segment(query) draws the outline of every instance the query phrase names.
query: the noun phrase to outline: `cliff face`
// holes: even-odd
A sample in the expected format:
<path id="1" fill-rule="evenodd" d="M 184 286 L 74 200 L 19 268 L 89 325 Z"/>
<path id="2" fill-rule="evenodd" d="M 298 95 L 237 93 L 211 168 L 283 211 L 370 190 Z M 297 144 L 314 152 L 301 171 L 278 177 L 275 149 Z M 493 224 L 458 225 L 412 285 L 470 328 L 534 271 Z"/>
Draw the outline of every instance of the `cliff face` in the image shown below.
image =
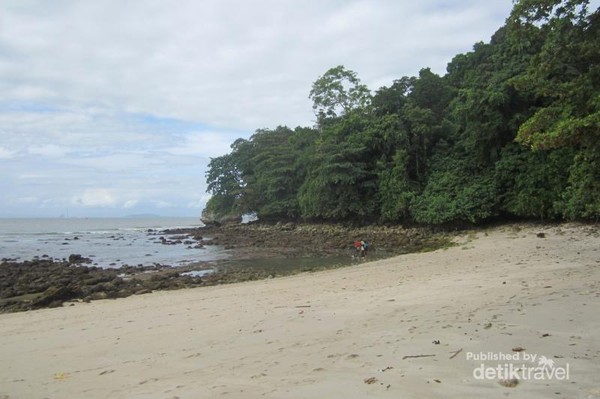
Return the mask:
<path id="1" fill-rule="evenodd" d="M 241 223 L 242 219 L 242 215 L 232 214 L 222 215 L 215 212 L 211 210 L 207 207 L 202 211 L 200 219 L 206 226 L 218 226 L 226 224 L 237 224 Z"/>

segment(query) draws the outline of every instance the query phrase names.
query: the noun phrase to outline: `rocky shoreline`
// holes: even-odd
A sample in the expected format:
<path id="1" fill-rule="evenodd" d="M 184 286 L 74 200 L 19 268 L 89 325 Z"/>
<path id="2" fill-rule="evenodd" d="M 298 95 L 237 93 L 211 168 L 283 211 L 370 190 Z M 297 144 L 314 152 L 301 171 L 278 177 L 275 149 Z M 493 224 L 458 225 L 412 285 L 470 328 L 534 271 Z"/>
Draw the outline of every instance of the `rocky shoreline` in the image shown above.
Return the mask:
<path id="1" fill-rule="evenodd" d="M 328 224 L 305 224 L 283 223 L 272 224 L 252 223 L 150 232 L 161 236 L 161 242 L 166 245 L 194 245 L 199 246 L 216 245 L 226 250 L 230 256 L 227 260 L 212 262 L 196 262 L 184 267 L 157 264 L 150 266 L 123 266 L 119 268 L 105 269 L 89 265 L 90 259 L 74 253 L 67 259 L 37 259 L 21 262 L 5 259 L 0 264 L 0 313 L 61 306 L 66 302 L 119 298 L 147 293 L 157 290 L 168 290 L 206 286 L 266 278 L 291 273 L 255 268 L 243 268 L 240 262 L 251 260 L 258 261 L 274 258 L 314 258 L 319 259 L 350 256 L 352 242 L 357 239 L 364 239 L 370 242 L 375 256 L 380 257 L 438 248 L 449 243 L 448 235 L 433 232 L 427 229 L 380 226 L 357 227 Z M 333 267 L 329 265 L 301 269 L 296 271 L 309 271 Z"/>
<path id="2" fill-rule="evenodd" d="M 442 233 L 435 233 L 432 229 L 419 227 L 407 228 L 400 226 L 351 226 L 339 224 L 312 224 L 287 222 L 271 224 L 261 223 L 231 224 L 190 229 L 179 229 L 165 230 L 163 234 L 172 234 L 189 235 L 201 245 L 219 245 L 231 251 L 232 256 L 239 259 L 248 258 L 261 258 L 273 256 L 298 257 L 315 256 L 330 256 L 348 253 L 354 240 L 367 240 L 373 250 L 395 254 L 413 252 L 432 246 L 437 247 L 441 241 L 447 241 L 449 235 Z"/>

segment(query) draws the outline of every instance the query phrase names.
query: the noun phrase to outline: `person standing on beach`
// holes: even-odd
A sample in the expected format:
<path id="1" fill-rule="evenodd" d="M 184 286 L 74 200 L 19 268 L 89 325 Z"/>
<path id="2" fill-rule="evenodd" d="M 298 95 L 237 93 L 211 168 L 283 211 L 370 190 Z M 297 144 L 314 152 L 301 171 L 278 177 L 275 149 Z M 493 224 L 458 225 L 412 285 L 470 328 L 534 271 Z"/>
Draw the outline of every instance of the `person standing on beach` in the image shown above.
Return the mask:
<path id="1" fill-rule="evenodd" d="M 361 241 L 357 240 L 355 240 L 353 244 L 353 246 L 355 250 L 355 257 L 360 257 L 362 254 L 362 245 Z"/>
<path id="2" fill-rule="evenodd" d="M 356 240 L 353 242 L 353 246 L 355 250 L 355 255 L 352 256 L 354 256 L 362 258 L 366 257 L 368 253 L 369 243 L 365 240 Z"/>
<path id="3" fill-rule="evenodd" d="M 362 257 L 366 257 L 368 253 L 369 244 L 368 243 L 366 240 L 361 240 L 360 245 L 361 243 L 361 255 Z"/>

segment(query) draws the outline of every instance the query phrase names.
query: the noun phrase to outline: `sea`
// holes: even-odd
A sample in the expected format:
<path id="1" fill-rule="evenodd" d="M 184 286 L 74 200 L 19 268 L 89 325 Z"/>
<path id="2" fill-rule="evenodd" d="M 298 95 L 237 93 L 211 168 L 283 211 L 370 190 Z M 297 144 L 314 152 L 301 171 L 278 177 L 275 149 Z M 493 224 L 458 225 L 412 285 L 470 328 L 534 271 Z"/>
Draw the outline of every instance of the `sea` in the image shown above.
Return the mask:
<path id="1" fill-rule="evenodd" d="M 0 259 L 8 259 L 18 261 L 52 258 L 57 260 L 68 259 L 72 253 L 92 259 L 92 265 L 104 268 L 116 268 L 126 265 L 134 266 L 141 265 L 148 266 L 156 264 L 176 266 L 183 266 L 199 262 L 211 262 L 227 258 L 228 254 L 219 246 L 207 246 L 199 248 L 195 245 L 185 244 L 166 245 L 162 244 L 160 237 L 170 238 L 160 232 L 167 229 L 203 227 L 199 218 L 143 217 L 145 218 L 0 218 Z"/>

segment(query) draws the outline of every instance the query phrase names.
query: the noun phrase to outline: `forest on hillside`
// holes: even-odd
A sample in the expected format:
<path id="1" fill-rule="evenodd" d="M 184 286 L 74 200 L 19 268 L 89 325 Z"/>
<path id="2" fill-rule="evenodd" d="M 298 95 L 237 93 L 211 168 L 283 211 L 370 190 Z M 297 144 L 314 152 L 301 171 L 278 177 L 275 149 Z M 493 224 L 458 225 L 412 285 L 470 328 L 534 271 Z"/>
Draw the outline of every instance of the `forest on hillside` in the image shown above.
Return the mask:
<path id="1" fill-rule="evenodd" d="M 539 219 L 596 220 L 600 217 L 600 11 L 589 9 L 589 2 L 580 0 L 520 0 L 515 2 L 511 14 L 487 43 L 477 42 L 469 53 L 456 55 L 448 65 L 446 75 L 440 77 L 425 67 L 414 77 L 402 77 L 372 93 L 360 80 L 356 73 L 341 66 L 329 69 L 313 83 L 310 93 L 316 117 L 316 126 L 291 128 L 259 129 L 248 139 L 239 139 L 232 144 L 230 154 L 211 159 L 206 176 L 211 197 L 203 213 L 207 217 L 216 218 L 254 213 L 262 220 L 353 221 L 364 223 L 417 223 L 428 224 L 475 223 L 498 218 L 518 217 Z"/>

